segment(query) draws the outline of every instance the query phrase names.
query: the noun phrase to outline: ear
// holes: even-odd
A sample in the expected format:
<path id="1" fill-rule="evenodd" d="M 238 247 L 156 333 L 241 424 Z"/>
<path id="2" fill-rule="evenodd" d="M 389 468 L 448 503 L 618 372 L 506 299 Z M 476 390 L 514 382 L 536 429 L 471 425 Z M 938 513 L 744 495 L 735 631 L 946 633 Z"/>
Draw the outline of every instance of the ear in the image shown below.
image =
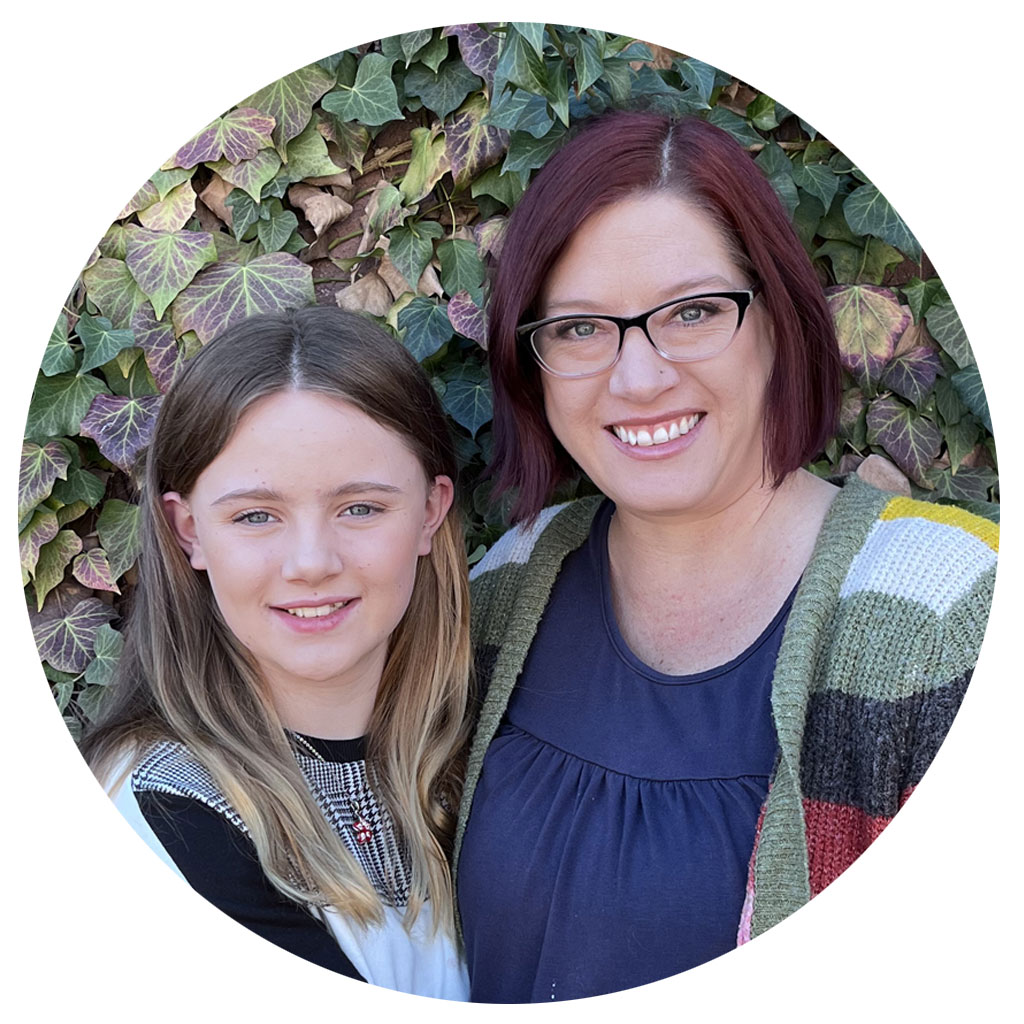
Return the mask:
<path id="1" fill-rule="evenodd" d="M 418 554 L 427 555 L 431 552 L 432 538 L 440 527 L 452 505 L 454 497 L 454 486 L 452 480 L 444 475 L 438 475 L 434 480 L 428 491 L 425 509 L 425 517 Z"/>
<path id="2" fill-rule="evenodd" d="M 207 569 L 196 530 L 195 520 L 185 499 L 177 492 L 165 492 L 162 496 L 164 512 L 168 522 L 180 546 L 194 569 Z"/>

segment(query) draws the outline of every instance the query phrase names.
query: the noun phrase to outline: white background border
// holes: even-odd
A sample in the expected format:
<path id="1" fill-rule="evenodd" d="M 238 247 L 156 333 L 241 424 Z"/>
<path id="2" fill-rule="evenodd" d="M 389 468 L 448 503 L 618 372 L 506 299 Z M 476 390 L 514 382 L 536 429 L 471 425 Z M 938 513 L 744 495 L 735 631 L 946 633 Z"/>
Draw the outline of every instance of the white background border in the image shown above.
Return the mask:
<path id="1" fill-rule="evenodd" d="M 9 509 L 3 595 L 10 668 L 4 671 L 8 742 L 4 749 L 4 875 L 13 912 L 4 916 L 5 1003 L 36 1019 L 177 1020 L 183 1012 L 252 1020 L 328 1020 L 361 1012 L 408 1013 L 434 1020 L 462 1014 L 554 1013 L 560 1019 L 606 1019 L 661 1010 L 728 1021 L 785 1015 L 790 1021 L 999 1016 L 1012 996 L 1010 970 L 1020 929 L 1018 773 L 1010 755 L 1021 745 L 1020 655 L 1009 646 L 1019 628 L 1020 560 L 1017 535 L 1021 436 L 1010 405 L 1022 385 L 1020 262 L 1010 243 L 1021 236 L 1021 154 L 1015 48 L 1021 32 L 1000 3 L 982 0 L 952 14 L 923 2 L 663 4 L 679 16 L 604 3 L 468 3 L 371 5 L 276 3 L 152 5 L 116 1 L 62 9 L 36 2 L 18 5 L 5 19 L 4 358 L 13 379 L 3 410 L 2 470 Z M 915 231 L 949 289 L 979 358 L 999 445 L 1005 530 L 997 598 L 981 662 L 953 731 L 915 797 L 866 857 L 806 909 L 743 949 L 675 979 L 632 992 L 540 1010 L 443 1004 L 359 986 L 283 953 L 213 911 L 146 852 L 88 775 L 51 703 L 34 651 L 18 583 L 13 510 L 20 437 L 36 368 L 62 300 L 110 220 L 159 163 L 214 116 L 273 79 L 332 51 L 399 31 L 435 24 L 514 17 L 624 31 L 702 58 L 765 91 L 815 126 L 860 165 Z"/>

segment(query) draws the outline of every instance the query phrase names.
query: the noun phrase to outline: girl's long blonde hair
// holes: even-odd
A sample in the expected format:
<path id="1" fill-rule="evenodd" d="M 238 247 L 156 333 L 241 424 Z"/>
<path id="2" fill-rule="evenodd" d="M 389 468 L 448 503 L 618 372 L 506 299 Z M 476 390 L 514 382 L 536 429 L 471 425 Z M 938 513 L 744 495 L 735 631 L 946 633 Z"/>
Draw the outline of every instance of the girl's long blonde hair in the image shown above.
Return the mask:
<path id="1" fill-rule="evenodd" d="M 262 397 L 285 390 L 308 390 L 346 401 L 398 435 L 419 460 L 428 482 L 440 474 L 456 479 L 457 466 L 450 434 L 436 395 L 422 369 L 403 347 L 369 320 L 333 307 L 311 307 L 289 313 L 255 316 L 226 331 L 188 363 L 164 399 L 144 462 L 140 494 L 142 547 L 127 636 L 114 690 L 100 722 L 84 737 L 82 749 L 93 771 L 103 779 L 130 753 L 137 757 L 152 742 L 169 739 L 184 743 L 208 771 L 247 826 L 263 870 L 277 889 L 298 902 L 330 906 L 363 924 L 381 920 L 381 900 L 312 797 L 266 687 L 246 649 L 233 636 L 220 615 L 205 572 L 192 570 L 165 516 L 160 497 L 169 490 L 188 495 L 202 471 L 226 445 L 247 407 Z M 468 594 L 461 523 L 454 507 L 433 538 L 430 554 L 420 558 L 409 608 L 393 634 L 369 729 L 367 758 L 377 796 L 390 812 L 411 860 L 410 895 L 405 919 L 408 927 L 429 898 L 435 922 L 451 932 L 453 896 L 448 864 L 466 740 L 469 681 Z"/>

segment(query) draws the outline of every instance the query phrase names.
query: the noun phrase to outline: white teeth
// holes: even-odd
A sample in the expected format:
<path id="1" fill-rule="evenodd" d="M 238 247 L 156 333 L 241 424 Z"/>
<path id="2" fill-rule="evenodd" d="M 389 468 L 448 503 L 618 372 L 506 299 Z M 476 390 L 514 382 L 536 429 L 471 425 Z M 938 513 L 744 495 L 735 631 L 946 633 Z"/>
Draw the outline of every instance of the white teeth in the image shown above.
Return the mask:
<path id="1" fill-rule="evenodd" d="M 700 419 L 700 414 L 693 414 L 670 424 L 669 428 L 659 427 L 654 430 L 653 435 L 645 429 L 634 430 L 617 425 L 613 425 L 611 429 L 622 443 L 627 443 L 633 446 L 641 446 L 646 447 L 660 445 L 686 434 L 697 425 Z"/>
<path id="2" fill-rule="evenodd" d="M 347 605 L 348 601 L 345 601 L 313 607 L 300 607 L 288 609 L 283 609 L 291 615 L 302 618 L 313 618 L 324 617 L 341 608 Z"/>

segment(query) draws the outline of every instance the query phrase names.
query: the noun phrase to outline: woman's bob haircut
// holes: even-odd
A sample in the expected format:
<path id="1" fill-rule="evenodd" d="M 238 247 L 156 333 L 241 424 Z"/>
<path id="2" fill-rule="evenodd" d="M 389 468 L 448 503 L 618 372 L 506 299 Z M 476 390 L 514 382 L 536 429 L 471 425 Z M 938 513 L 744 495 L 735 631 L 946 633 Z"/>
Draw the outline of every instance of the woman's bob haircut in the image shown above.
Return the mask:
<path id="1" fill-rule="evenodd" d="M 818 454 L 835 431 L 841 390 L 841 370 L 833 322 L 818 278 L 774 191 L 746 151 L 725 132 L 698 118 L 675 119 L 647 112 L 614 112 L 594 119 L 543 166 L 512 214 L 494 281 L 489 306 L 489 350 L 494 396 L 494 494 L 512 491 L 511 521 L 532 520 L 551 497 L 556 486 L 576 469 L 553 435 L 545 419 L 540 369 L 515 332 L 518 324 L 540 318 L 535 306 L 546 279 L 574 232 L 597 210 L 628 197 L 661 191 L 680 197 L 708 214 L 720 228 L 740 269 L 761 286 L 758 298 L 768 314 L 775 345 L 774 366 L 767 384 L 764 432 L 765 474 L 775 486 Z"/>

